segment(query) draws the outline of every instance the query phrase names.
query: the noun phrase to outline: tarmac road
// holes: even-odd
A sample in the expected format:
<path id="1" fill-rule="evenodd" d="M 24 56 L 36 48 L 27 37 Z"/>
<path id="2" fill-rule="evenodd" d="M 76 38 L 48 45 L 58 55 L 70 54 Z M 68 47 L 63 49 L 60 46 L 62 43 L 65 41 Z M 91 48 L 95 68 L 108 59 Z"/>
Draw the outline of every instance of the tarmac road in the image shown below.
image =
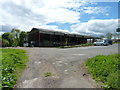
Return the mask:
<path id="1" fill-rule="evenodd" d="M 97 88 L 100 86 L 96 84 L 96 83 L 91 77 L 84 67 L 83 62 L 89 58 L 90 58 L 97 55 L 106 55 L 111 54 L 118 53 L 118 45 L 116 44 L 108 46 L 94 46 L 86 47 L 68 48 L 64 49 L 54 48 L 41 48 L 37 47 L 29 48 L 23 48 L 19 47 L 19 48 L 27 50 L 29 57 L 29 62 L 27 63 L 27 67 L 20 78 L 17 82 L 16 87 L 19 88 Z M 52 74 L 51 76 L 47 77 L 43 74 L 47 72 L 51 72 Z"/>

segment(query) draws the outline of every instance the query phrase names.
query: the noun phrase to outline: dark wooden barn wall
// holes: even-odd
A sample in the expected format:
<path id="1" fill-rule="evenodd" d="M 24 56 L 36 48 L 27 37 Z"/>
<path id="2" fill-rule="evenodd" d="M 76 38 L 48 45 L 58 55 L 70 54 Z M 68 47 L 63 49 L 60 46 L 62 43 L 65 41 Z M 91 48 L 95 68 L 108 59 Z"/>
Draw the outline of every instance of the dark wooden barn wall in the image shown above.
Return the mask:
<path id="1" fill-rule="evenodd" d="M 87 39 L 83 37 L 70 36 L 66 35 L 59 35 L 51 34 L 39 33 L 39 29 L 38 31 L 36 30 L 34 30 L 30 32 L 28 36 L 28 42 L 30 47 L 31 45 L 31 41 L 34 41 L 36 46 L 55 46 L 70 45 L 75 45 L 80 44 L 87 43 Z"/>

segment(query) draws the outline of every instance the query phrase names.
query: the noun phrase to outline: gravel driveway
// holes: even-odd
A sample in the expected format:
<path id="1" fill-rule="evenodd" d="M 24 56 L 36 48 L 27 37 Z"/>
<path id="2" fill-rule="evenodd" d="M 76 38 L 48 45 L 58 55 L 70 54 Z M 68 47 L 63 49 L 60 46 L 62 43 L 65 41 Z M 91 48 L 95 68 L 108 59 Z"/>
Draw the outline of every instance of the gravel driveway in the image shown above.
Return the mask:
<path id="1" fill-rule="evenodd" d="M 119 52 L 118 51 L 117 44 L 113 44 L 115 45 L 107 46 L 93 46 L 87 47 L 69 48 L 65 49 L 53 48 L 41 48 L 37 47 L 29 48 L 20 48 L 27 50 L 29 58 L 29 61 L 25 70 L 20 78 L 17 83 L 17 88 L 95 88 L 99 87 L 91 77 L 84 67 L 83 62 L 87 59 L 97 55 L 105 55 L 115 53 Z M 51 76 L 47 77 L 43 74 L 47 72 L 51 72 L 52 74 Z"/>

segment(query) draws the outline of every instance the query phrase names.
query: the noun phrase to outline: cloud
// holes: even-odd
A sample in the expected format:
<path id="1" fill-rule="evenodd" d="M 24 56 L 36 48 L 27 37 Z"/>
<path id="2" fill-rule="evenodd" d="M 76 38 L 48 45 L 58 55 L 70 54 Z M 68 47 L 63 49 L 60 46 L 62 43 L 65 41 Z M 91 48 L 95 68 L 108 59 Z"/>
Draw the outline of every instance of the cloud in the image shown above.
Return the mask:
<path id="1" fill-rule="evenodd" d="M 91 14 L 102 14 L 100 13 L 105 14 L 103 13 L 107 14 L 109 12 L 109 8 L 111 7 L 103 7 L 105 8 L 101 7 L 84 7 L 82 8 L 84 13 Z"/>
<path id="2" fill-rule="evenodd" d="M 19 28 L 16 26 L 14 26 L 7 24 L 3 25 L 0 25 L 0 31 L 5 32 L 9 32 L 14 28 Z"/>
<path id="3" fill-rule="evenodd" d="M 51 30 L 57 31 L 70 33 L 69 30 L 65 30 L 64 28 L 64 30 L 60 29 L 58 29 L 58 26 L 52 25 L 53 26 L 49 25 L 44 25 L 40 26 L 40 29 L 41 28 Z M 38 28 L 39 28 L 39 27 L 38 27 Z"/>
<path id="4" fill-rule="evenodd" d="M 99 0 L 91 0 L 93 2 L 119 2 L 120 0 L 103 0 L 105 1 Z M 89 0 L 88 0 L 88 1 L 89 1 Z"/>
<path id="5" fill-rule="evenodd" d="M 1 2 L 0 0 L 1 5 L 0 6 L 0 25 L 5 26 L 3 25 L 8 25 L 5 27 L 12 26 L 16 26 L 20 29 L 26 31 L 30 31 L 33 27 L 37 27 L 42 28 L 40 27 L 47 28 L 55 30 L 62 30 L 57 28 L 59 27 L 57 26 L 52 26 L 46 24 L 53 22 L 57 22 L 62 24 L 65 23 L 69 23 L 71 24 L 76 23 L 80 23 L 81 13 L 96 14 L 103 13 L 105 12 L 106 8 L 104 7 L 85 7 L 88 6 L 91 4 L 96 4 L 89 1 L 90 2 L 86 2 L 89 0 L 2 0 Z M 2 31 L 5 32 L 6 32 L 6 30 Z M 102 12 L 103 10 L 104 12 Z M 67 29 L 66 31 L 68 31 Z"/>
<path id="6" fill-rule="evenodd" d="M 78 32 L 82 34 L 93 35 L 97 35 L 97 36 L 106 34 L 107 33 L 114 33 L 115 32 L 117 27 L 118 27 L 118 19 L 103 20 L 96 19 L 94 20 L 90 20 L 87 22 L 81 23 L 74 25 L 71 26 L 71 29 L 76 32 Z"/>
<path id="7" fill-rule="evenodd" d="M 4 1 L 0 1 L 1 5 L 0 6 L 0 23 L 1 25 L 10 24 L 13 26 L 17 26 L 21 29 L 26 31 L 30 31 L 32 27 L 38 27 L 43 26 L 51 22 L 55 22 L 64 23 L 68 22 L 71 23 L 79 22 L 79 18 L 80 13 L 68 10 L 67 7 L 71 8 L 72 7 L 77 7 L 83 4 L 75 2 L 74 1 L 74 0 L 42 0 L 36 0 L 38 1 L 32 0 L 24 0 L 26 1 L 18 0 L 14 0 L 8 1 L 10 0 L 6 0 Z"/>
<path id="8" fill-rule="evenodd" d="M 77 1 L 79 0 L 43 0 L 36 2 L 37 1 L 32 1 L 36 4 L 34 5 L 33 6 L 32 2 L 25 2 L 28 4 L 24 6 L 28 7 L 26 8 L 31 8 L 32 11 L 36 13 L 39 13 L 46 17 L 45 19 L 47 22 L 48 23 L 52 22 L 67 23 L 67 22 L 72 23 L 79 22 L 80 16 L 79 18 L 80 13 L 78 12 L 74 12 L 76 11 L 69 10 L 69 8 L 76 8 L 76 9 L 81 6 L 84 5 L 85 5 L 85 3 L 81 3 Z M 39 3 L 42 3 L 42 6 L 40 6 L 41 4 L 39 6 Z M 31 7 L 32 5 L 32 9 Z"/>
<path id="9" fill-rule="evenodd" d="M 24 29 L 27 30 L 31 25 L 35 25 L 35 26 L 39 24 L 44 24 L 45 22 L 44 18 L 43 20 L 44 16 L 43 15 L 36 13 L 35 13 L 29 9 L 25 7 L 20 5 L 15 5 L 17 4 L 10 2 L 6 2 L 8 3 L 2 3 L 0 7 L 0 13 L 1 11 L 0 19 L 0 21 L 1 19 L 0 24 L 2 23 L 3 24 L 11 24 L 13 26 L 18 26 L 24 30 Z"/>

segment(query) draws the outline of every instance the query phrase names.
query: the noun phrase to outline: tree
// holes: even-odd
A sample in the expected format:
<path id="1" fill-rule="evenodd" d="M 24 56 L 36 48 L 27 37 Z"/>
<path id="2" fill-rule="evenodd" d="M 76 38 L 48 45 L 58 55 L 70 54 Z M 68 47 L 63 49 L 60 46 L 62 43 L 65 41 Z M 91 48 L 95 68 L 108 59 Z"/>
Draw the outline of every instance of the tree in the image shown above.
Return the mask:
<path id="1" fill-rule="evenodd" d="M 119 34 L 117 33 L 113 33 L 113 35 L 111 35 L 115 38 L 113 39 L 117 39 Z"/>
<path id="2" fill-rule="evenodd" d="M 120 32 L 120 28 L 118 28 L 117 27 L 116 32 Z"/>
<path id="3" fill-rule="evenodd" d="M 10 44 L 8 40 L 6 39 L 2 39 L 2 43 L 3 47 L 7 47 L 11 45 Z"/>
<path id="4" fill-rule="evenodd" d="M 12 29 L 10 33 L 8 32 L 7 32 L 3 34 L 2 33 L 2 38 L 5 45 L 3 46 L 18 46 L 18 45 L 22 46 L 24 42 L 27 42 L 27 32 L 23 31 L 22 32 L 18 29 Z"/>
<path id="5" fill-rule="evenodd" d="M 109 33 L 107 33 L 106 36 L 107 39 L 111 39 L 113 34 Z"/>
<path id="6" fill-rule="evenodd" d="M 2 33 L 2 38 L 5 39 L 10 40 L 10 38 L 11 34 L 7 32 L 3 34 Z"/>
<path id="7" fill-rule="evenodd" d="M 12 38 L 11 33 L 5 32 L 7 33 L 2 34 L 2 39 L 3 43 L 7 43 L 7 47 L 9 42 L 9 46 L 13 45 L 12 44 Z"/>
<path id="8" fill-rule="evenodd" d="M 106 37 L 103 35 L 100 36 L 101 40 L 102 39 Z"/>
<path id="9" fill-rule="evenodd" d="M 11 33 L 12 37 L 12 42 L 13 40 L 12 46 L 18 46 L 20 41 L 19 37 L 20 35 L 20 30 L 18 29 L 12 29 Z"/>
<path id="10" fill-rule="evenodd" d="M 24 42 L 27 42 L 26 38 L 27 40 L 27 34 L 28 36 L 27 32 L 23 31 L 20 33 L 20 40 L 19 45 L 22 46 Z"/>

